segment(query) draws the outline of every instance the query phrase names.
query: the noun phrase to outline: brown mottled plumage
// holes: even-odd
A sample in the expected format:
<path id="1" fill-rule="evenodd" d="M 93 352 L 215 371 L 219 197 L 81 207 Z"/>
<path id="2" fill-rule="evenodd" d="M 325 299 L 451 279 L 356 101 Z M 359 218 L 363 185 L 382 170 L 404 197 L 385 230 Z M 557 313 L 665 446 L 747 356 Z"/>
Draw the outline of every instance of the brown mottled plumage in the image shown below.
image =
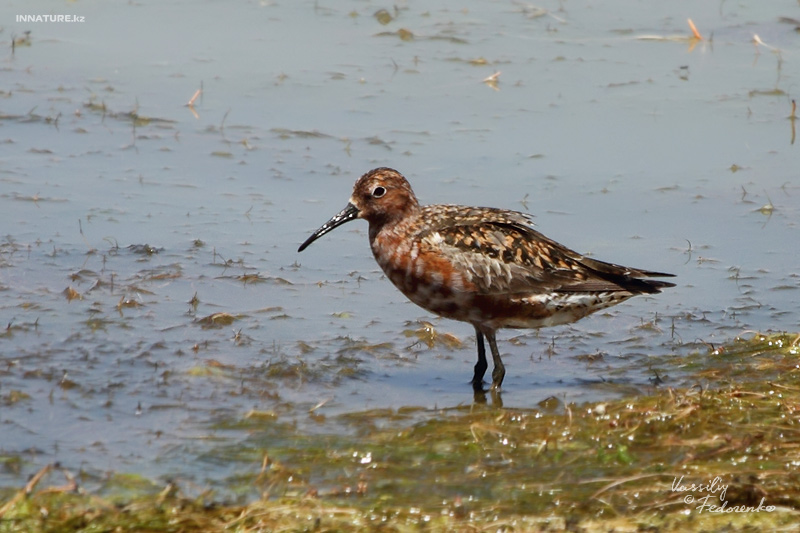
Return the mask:
<path id="1" fill-rule="evenodd" d="M 494 362 L 492 389 L 498 389 L 503 381 L 505 370 L 496 345 L 495 333 L 498 328 L 535 328 L 573 322 L 593 312 L 616 304 L 638 294 L 652 294 L 675 284 L 645 278 L 672 276 L 668 274 L 625 267 L 588 258 L 569 249 L 534 230 L 530 216 L 518 212 L 492 208 L 445 205 L 420 206 L 407 180 L 398 172 L 389 168 L 377 168 L 363 175 L 356 183 L 348 205 L 317 230 L 298 248 L 300 252 L 324 234 L 357 217 L 369 222 L 369 240 L 375 259 L 395 286 L 413 302 L 438 315 L 473 324 L 477 335 L 478 357 L 472 382 L 474 390 L 482 390 L 483 377 L 488 366 L 485 355 L 484 336 L 488 339 Z"/>

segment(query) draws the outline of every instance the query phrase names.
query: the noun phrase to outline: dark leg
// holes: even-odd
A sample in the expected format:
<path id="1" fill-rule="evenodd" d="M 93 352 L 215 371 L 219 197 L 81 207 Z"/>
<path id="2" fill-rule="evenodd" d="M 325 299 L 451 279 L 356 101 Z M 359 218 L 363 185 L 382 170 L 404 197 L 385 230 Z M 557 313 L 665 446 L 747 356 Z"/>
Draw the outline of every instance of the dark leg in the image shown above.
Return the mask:
<path id="1" fill-rule="evenodd" d="M 483 378 L 488 367 L 485 351 L 484 338 L 483 333 L 475 326 L 477 346 L 478 350 L 478 361 L 474 367 L 474 376 L 472 381 L 473 389 L 476 391 L 483 391 Z"/>
<path id="2" fill-rule="evenodd" d="M 500 356 L 497 346 L 495 336 L 495 332 L 492 330 L 487 330 L 485 334 L 489 343 L 492 354 L 494 365 L 492 376 L 492 382 L 491 389 L 496 390 L 500 388 L 505 375 L 505 368 Z"/>

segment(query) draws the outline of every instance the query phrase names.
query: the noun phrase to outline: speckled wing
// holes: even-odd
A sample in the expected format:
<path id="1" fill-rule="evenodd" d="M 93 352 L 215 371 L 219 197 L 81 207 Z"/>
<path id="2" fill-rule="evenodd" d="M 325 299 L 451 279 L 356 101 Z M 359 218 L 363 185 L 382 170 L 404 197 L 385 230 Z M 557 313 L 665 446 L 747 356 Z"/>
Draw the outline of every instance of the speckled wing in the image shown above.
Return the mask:
<path id="1" fill-rule="evenodd" d="M 484 294 L 540 294 L 558 292 L 583 293 L 624 291 L 634 293 L 654 293 L 671 283 L 640 279 L 646 277 L 667 275 L 658 273 L 632 269 L 584 257 L 552 240 L 533 229 L 531 216 L 518 212 L 487 208 L 467 208 L 459 206 L 437 206 L 435 210 L 423 213 L 428 223 L 426 234 L 419 236 L 423 245 L 435 248 L 470 282 Z"/>

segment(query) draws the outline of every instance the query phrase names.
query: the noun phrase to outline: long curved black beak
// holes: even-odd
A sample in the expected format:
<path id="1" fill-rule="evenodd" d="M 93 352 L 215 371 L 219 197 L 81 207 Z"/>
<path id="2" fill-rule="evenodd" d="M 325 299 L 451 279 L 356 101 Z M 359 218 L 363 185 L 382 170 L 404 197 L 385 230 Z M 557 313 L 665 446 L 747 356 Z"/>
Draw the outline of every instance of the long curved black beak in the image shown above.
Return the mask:
<path id="1" fill-rule="evenodd" d="M 348 203 L 346 207 L 319 228 L 298 248 L 298 252 L 302 252 L 306 248 L 313 242 L 325 234 L 331 231 L 337 227 L 346 223 L 358 217 L 359 211 L 352 203 Z"/>

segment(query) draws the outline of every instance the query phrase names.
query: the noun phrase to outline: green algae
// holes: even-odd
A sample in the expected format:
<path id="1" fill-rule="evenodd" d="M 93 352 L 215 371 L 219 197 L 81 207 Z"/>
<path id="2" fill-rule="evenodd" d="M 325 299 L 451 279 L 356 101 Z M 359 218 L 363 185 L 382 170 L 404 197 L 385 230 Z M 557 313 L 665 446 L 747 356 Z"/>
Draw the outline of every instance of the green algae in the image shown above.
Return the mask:
<path id="1" fill-rule="evenodd" d="M 305 434 L 276 411 L 247 413 L 241 417 L 216 421 L 218 431 L 247 428 L 250 437 L 236 446 L 225 444 L 200 459 L 244 466 L 226 480 L 230 492 L 243 503 L 219 503 L 211 491 L 189 498 L 177 482 L 155 489 L 153 482 L 115 474 L 98 493 L 88 493 L 65 471 L 69 484 L 48 487 L 59 468 L 53 467 L 0 504 L 0 531 L 104 531 L 117 529 L 155 531 L 428 531 L 633 530 L 724 529 L 731 531 L 788 528 L 799 519 L 800 498 L 800 334 L 757 334 L 683 357 L 666 358 L 662 367 L 692 367 L 688 387 L 655 389 L 654 393 L 591 404 L 570 404 L 551 409 L 512 409 L 480 404 L 443 409 L 382 409 L 341 415 L 334 420 L 339 431 L 326 434 Z"/>

